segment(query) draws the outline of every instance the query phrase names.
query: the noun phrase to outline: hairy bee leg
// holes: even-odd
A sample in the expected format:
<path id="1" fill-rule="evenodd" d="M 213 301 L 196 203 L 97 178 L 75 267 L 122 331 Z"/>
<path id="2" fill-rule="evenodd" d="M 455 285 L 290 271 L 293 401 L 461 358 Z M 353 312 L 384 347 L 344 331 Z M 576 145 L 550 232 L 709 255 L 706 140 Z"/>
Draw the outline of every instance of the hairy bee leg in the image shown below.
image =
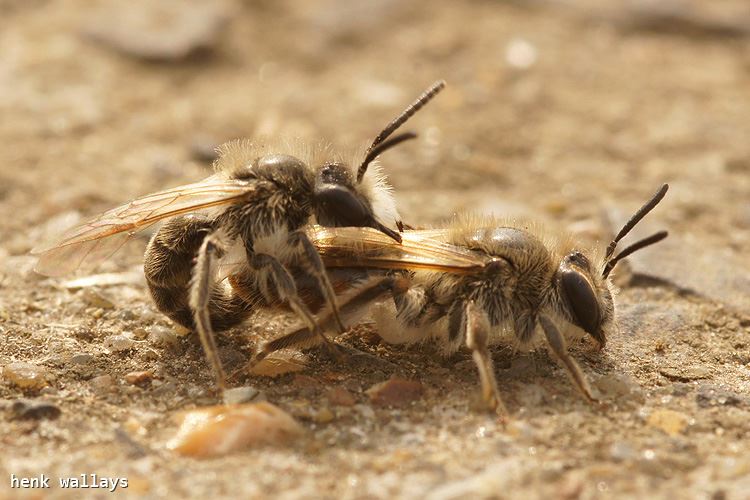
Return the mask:
<path id="1" fill-rule="evenodd" d="M 203 349 L 213 369 L 219 388 L 223 390 L 226 386 L 224 370 L 219 356 L 211 321 L 209 305 L 210 300 L 216 261 L 224 251 L 217 234 L 211 234 L 204 239 L 199 249 L 196 259 L 196 263 L 193 269 L 193 276 L 190 293 L 190 306 L 193 310 L 195 323 Z"/>
<path id="2" fill-rule="evenodd" d="M 479 372 L 483 399 L 491 410 L 497 413 L 500 417 L 505 418 L 508 413 L 500 395 L 491 354 L 488 348 L 488 341 L 490 328 L 488 319 L 485 313 L 475 305 L 473 301 L 467 301 L 462 309 L 462 328 L 465 334 L 466 344 L 472 351 L 472 355 Z"/>
<path id="3" fill-rule="evenodd" d="M 593 403 L 597 402 L 596 398 L 592 395 L 590 387 L 578 363 L 571 357 L 567 351 L 567 346 L 564 338 L 558 329 L 550 319 L 544 316 L 540 316 L 539 321 L 544 331 L 548 343 L 556 355 L 563 363 L 569 375 L 573 382 L 589 402 Z"/>
<path id="4" fill-rule="evenodd" d="M 207 235 L 212 232 L 212 221 L 196 215 L 174 217 L 164 224 L 149 242 L 144 258 L 144 273 L 149 290 L 157 308 L 173 321 L 191 330 L 196 330 L 193 311 L 189 304 L 189 300 L 193 267 L 197 253 Z M 209 307 L 212 328 L 216 331 L 223 331 L 244 321 L 252 313 L 253 303 L 245 300 L 231 288 L 215 287 L 211 292 Z"/>
<path id="5" fill-rule="evenodd" d="M 287 301 L 292 311 L 296 314 L 306 323 L 308 328 L 325 343 L 334 356 L 338 354 L 335 344 L 324 335 L 323 331 L 318 324 L 314 316 L 303 302 L 299 296 L 297 288 L 293 278 L 289 271 L 274 257 L 268 254 L 256 253 L 250 257 L 250 264 L 253 269 L 257 271 L 268 270 L 271 274 L 277 293 L 281 299 Z"/>
<path id="6" fill-rule="evenodd" d="M 305 232 L 299 230 L 292 233 L 289 238 L 290 243 L 300 246 L 303 250 L 308 261 L 311 266 L 311 270 L 318 283 L 327 303 L 330 305 L 332 315 L 339 333 L 343 333 L 346 329 L 341 319 L 339 308 L 337 304 L 336 295 L 325 268 L 319 253 Z"/>
<path id="7" fill-rule="evenodd" d="M 400 288 L 405 286 L 400 278 L 387 277 L 374 280 L 358 288 L 356 292 L 341 304 L 340 312 L 345 315 L 356 314 L 373 302 L 389 293 L 393 294 Z M 308 327 L 302 327 L 266 343 L 258 352 L 250 363 L 251 368 L 272 353 L 282 349 L 291 347 L 300 348 L 308 347 L 316 340 L 316 336 Z M 324 328 L 332 326 L 334 319 L 330 313 L 322 317 L 320 323 Z"/>

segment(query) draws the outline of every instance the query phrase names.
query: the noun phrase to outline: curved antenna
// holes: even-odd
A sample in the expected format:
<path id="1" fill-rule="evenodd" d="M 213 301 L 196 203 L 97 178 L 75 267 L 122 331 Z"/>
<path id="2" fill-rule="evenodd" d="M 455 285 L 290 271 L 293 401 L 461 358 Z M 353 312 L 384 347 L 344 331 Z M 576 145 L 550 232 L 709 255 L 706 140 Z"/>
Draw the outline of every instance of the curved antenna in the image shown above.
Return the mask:
<path id="1" fill-rule="evenodd" d="M 612 270 L 618 262 L 635 252 L 646 247 L 654 244 L 666 238 L 668 235 L 668 231 L 660 231 L 648 237 L 638 241 L 627 247 L 614 257 L 607 261 L 602 274 L 603 278 L 607 278 Z"/>
<path id="2" fill-rule="evenodd" d="M 386 139 L 426 104 L 438 93 L 444 88 L 446 84 L 444 80 L 436 82 L 424 92 L 397 117 L 388 124 L 376 137 L 367 151 L 365 159 L 359 167 L 357 174 L 357 183 L 360 183 L 367 170 L 369 164 L 378 154 L 391 147 L 407 139 L 403 138 L 399 141 L 390 143 L 388 147 L 377 149 Z M 374 154 L 375 150 L 379 152 Z"/>
<path id="3" fill-rule="evenodd" d="M 609 259 L 613 254 L 617 244 L 624 237 L 663 199 L 669 187 L 669 184 L 664 184 L 647 203 L 642 206 L 627 222 L 622 228 L 613 240 L 608 247 L 605 255 L 605 259 Z"/>
<path id="4" fill-rule="evenodd" d="M 406 132 L 392 137 L 371 148 L 368 152 L 362 164 L 366 166 L 370 164 L 373 160 L 386 150 L 395 146 L 402 142 L 416 138 L 417 134 L 413 132 Z M 358 183 L 361 179 L 358 172 Z M 365 175 L 363 171 L 361 175 Z"/>

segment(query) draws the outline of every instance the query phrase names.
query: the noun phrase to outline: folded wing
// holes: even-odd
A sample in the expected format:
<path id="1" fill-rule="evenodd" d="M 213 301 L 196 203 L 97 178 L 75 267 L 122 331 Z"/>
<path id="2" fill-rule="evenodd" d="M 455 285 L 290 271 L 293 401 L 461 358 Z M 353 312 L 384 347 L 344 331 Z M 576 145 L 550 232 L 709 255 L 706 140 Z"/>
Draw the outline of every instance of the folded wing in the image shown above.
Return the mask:
<path id="1" fill-rule="evenodd" d="M 51 244 L 40 246 L 31 251 L 40 257 L 34 270 L 42 274 L 50 276 L 59 276 L 67 274 L 83 266 L 89 267 L 98 264 L 113 254 L 133 235 L 157 222 L 168 218 L 209 208 L 239 202 L 252 192 L 254 186 L 243 181 L 210 177 L 202 182 L 181 186 L 147 195 L 108 211 L 91 220 L 76 226 L 65 232 Z"/>
<path id="2" fill-rule="evenodd" d="M 438 229 L 420 230 L 410 230 L 400 233 L 403 239 L 400 244 L 381 232 L 371 228 L 363 228 L 346 227 L 340 228 L 313 226 L 308 231 L 309 236 L 321 255 L 327 267 L 367 267 L 385 269 L 423 269 L 456 273 L 471 272 L 486 265 L 490 258 L 465 248 L 446 243 L 447 230 Z"/>

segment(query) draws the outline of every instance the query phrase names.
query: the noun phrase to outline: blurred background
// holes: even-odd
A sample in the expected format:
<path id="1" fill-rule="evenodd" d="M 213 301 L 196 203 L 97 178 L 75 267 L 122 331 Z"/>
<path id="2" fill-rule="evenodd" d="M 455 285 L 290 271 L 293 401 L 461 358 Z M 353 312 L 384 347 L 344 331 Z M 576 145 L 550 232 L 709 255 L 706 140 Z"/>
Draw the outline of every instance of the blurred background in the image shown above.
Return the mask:
<path id="1" fill-rule="evenodd" d="M 631 261 L 636 286 L 665 288 L 627 291 L 621 297 L 625 336 L 613 340 L 608 351 L 619 373 L 628 373 L 649 390 L 648 405 L 664 403 L 658 390 L 667 380 L 690 380 L 657 375 L 659 363 L 682 367 L 701 362 L 720 385 L 748 394 L 750 351 L 746 341 L 750 320 L 726 311 L 750 311 L 750 11 L 747 0 L 638 0 L 376 1 L 354 0 L 182 1 L 0 0 L 0 257 L 4 261 L 0 282 L 0 327 L 17 339 L 5 346 L 4 359 L 50 356 L 48 336 L 32 337 L 48 323 L 84 320 L 70 309 L 81 297 L 38 284 L 27 251 L 62 227 L 143 194 L 207 177 L 216 145 L 236 137 L 298 136 L 348 149 L 365 146 L 383 126 L 435 80 L 445 79 L 449 87 L 408 123 L 420 138 L 388 152 L 382 159 L 405 220 L 414 225 L 434 224 L 460 211 L 532 216 L 590 241 L 602 241 L 664 182 L 672 184 L 664 203 L 645 221 L 643 232 L 668 227 L 671 238 Z M 637 464 L 643 448 L 675 445 L 674 457 L 642 473 L 653 479 L 678 469 L 713 478 L 703 465 L 713 453 L 742 454 L 724 445 L 712 425 L 736 429 L 725 434 L 736 441 L 750 432 L 746 410 L 731 423 L 715 423 L 732 412 L 689 414 L 694 405 L 683 392 L 679 410 L 703 426 L 700 453 L 694 453 L 695 439 L 680 446 L 660 439 L 632 444 Z M 595 431 L 580 424 L 594 418 L 583 404 L 575 420 L 544 420 L 550 441 L 577 428 L 580 447 L 561 468 L 591 466 L 570 491 L 602 491 L 595 467 L 609 460 L 613 479 L 623 460 L 592 442 L 624 431 L 636 417 L 626 411 Z M 556 416 L 567 414 L 561 404 L 579 404 L 562 377 L 543 372 L 543 383 L 564 395 L 532 398 L 528 407 L 544 418 L 545 405 L 554 399 Z M 569 476 L 544 476 L 523 450 L 523 468 L 536 485 L 563 495 Z M 105 272 L 139 268 L 143 239 L 103 265 Z M 455 423 L 456 441 L 441 441 L 434 447 L 464 453 L 463 408 L 451 417 L 435 416 L 431 424 Z M 110 291 L 115 304 L 150 304 L 145 288 L 140 285 Z M 476 471 L 498 450 L 486 448 L 463 465 Z M 98 349 L 97 343 L 71 345 L 70 336 L 62 336 L 59 349 Z M 545 448 L 545 464 L 560 458 L 565 442 Z M 459 392 L 463 396 L 476 381 L 469 362 Z M 357 483 L 331 482 L 331 491 L 357 493 Z M 43 438 L 18 439 L 13 450 L 49 443 Z M 451 380 L 452 364 L 431 373 L 439 380 Z M 621 486 L 645 487 L 652 483 L 621 477 Z M 115 370 L 141 359 L 111 358 Z M 91 419 L 99 425 L 111 418 L 106 407 Z M 524 392 L 509 398 L 512 409 L 524 404 Z M 362 455 L 360 464 L 371 465 L 377 457 Z M 535 388 L 523 379 L 518 391 Z M 462 476 L 443 472 L 440 481 Z M 526 440 L 525 429 L 511 439 Z"/>

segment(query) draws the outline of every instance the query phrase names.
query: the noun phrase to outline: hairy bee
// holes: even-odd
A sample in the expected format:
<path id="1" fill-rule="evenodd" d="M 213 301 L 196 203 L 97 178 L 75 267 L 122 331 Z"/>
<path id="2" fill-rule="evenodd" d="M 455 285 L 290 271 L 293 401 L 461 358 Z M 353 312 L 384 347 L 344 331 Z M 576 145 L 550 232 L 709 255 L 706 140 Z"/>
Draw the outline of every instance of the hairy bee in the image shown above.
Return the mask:
<path id="1" fill-rule="evenodd" d="M 410 132 L 391 135 L 445 86 L 441 80 L 430 87 L 380 132 L 358 162 L 346 162 L 326 147 L 304 148 L 298 146 L 295 155 L 282 153 L 268 145 L 239 141 L 228 143 L 219 148 L 220 155 L 214 165 L 215 174 L 203 181 L 147 195 L 104 213 L 66 232 L 53 244 L 33 249 L 39 256 L 36 271 L 53 276 L 71 272 L 83 265 L 91 265 L 107 258 L 135 233 L 159 221 L 169 219 L 152 238 L 145 253 L 144 269 L 149 290 L 159 310 L 175 322 L 197 331 L 220 387 L 224 386 L 224 372 L 217 352 L 213 331 L 226 329 L 245 320 L 256 307 L 285 303 L 300 316 L 310 330 L 328 343 L 306 302 L 300 298 L 290 264 L 303 268 L 315 281 L 341 332 L 344 328 L 339 316 L 335 293 L 317 250 L 305 232 L 308 225 L 369 227 L 398 245 L 401 235 L 385 224 L 398 224 L 398 216 L 389 186 L 375 160 L 384 151 L 417 135 Z"/>
<path id="2" fill-rule="evenodd" d="M 566 335 L 584 331 L 602 347 L 616 324 L 614 294 L 610 274 L 618 262 L 634 252 L 664 239 L 668 232 L 662 231 L 630 245 L 615 255 L 616 244 L 649 212 L 663 199 L 669 187 L 665 184 L 634 214 L 604 251 L 582 249 L 570 238 L 553 238 L 534 225 L 518 226 L 490 217 L 459 217 L 445 228 L 404 231 L 399 245 L 366 228 L 312 228 L 310 235 L 332 277 L 349 273 L 357 279 L 369 276 L 340 302 L 344 316 L 360 315 L 375 302 L 391 296 L 396 314 L 376 316 L 378 334 L 390 343 L 409 343 L 432 340 L 441 344 L 447 354 L 465 345 L 471 350 L 480 375 L 483 398 L 489 406 L 503 416 L 506 411 L 502 402 L 488 346 L 510 336 L 512 342 L 528 346 L 542 333 L 552 351 L 560 359 L 575 385 L 589 401 L 596 401 L 578 364 L 567 352 Z M 313 338 L 307 328 L 301 328 L 269 342 L 255 356 L 254 363 L 283 347 L 308 345 Z M 321 319 L 321 325 L 330 326 L 331 316 Z"/>

